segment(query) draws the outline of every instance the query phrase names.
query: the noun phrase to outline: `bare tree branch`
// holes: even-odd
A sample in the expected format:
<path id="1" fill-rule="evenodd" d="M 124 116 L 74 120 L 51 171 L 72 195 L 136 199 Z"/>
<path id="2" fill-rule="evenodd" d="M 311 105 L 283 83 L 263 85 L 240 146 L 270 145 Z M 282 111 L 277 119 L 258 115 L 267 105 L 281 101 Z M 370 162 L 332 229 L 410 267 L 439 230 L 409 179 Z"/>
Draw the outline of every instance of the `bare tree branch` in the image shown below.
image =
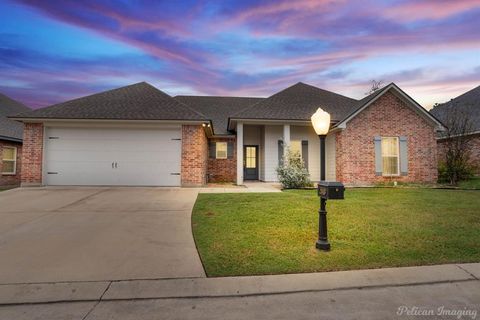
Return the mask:
<path id="1" fill-rule="evenodd" d="M 371 87 L 369 91 L 365 93 L 365 95 L 369 95 L 379 90 L 383 87 L 383 80 L 375 81 L 377 80 L 371 80 Z"/>

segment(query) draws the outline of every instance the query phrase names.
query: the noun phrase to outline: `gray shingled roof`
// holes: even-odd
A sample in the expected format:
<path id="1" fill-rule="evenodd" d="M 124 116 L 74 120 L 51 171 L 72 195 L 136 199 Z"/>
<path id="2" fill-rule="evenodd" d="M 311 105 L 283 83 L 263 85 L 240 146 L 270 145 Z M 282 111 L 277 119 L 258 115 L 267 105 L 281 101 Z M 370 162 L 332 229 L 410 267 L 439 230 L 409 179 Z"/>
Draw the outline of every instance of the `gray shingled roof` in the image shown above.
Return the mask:
<path id="1" fill-rule="evenodd" d="M 464 113 L 468 116 L 472 123 L 472 132 L 480 131 L 480 86 L 479 86 L 447 102 L 436 106 L 429 112 L 441 121 L 448 127 L 448 120 L 450 114 L 451 116 L 454 108 L 458 111 L 456 112 Z"/>
<path id="2" fill-rule="evenodd" d="M 180 95 L 173 98 L 189 106 L 193 109 L 203 114 L 207 117 L 212 120 L 214 133 L 220 135 L 229 134 L 227 126 L 228 126 L 228 119 L 231 115 L 244 109 L 264 99 L 265 98 L 241 97 L 230 97 L 208 96 L 188 96 Z"/>
<path id="3" fill-rule="evenodd" d="M 15 117 L 22 118 L 77 119 L 142 120 L 209 120 L 207 117 L 182 103 L 174 99 L 170 96 L 147 83 L 139 83 L 103 92 L 72 100 L 29 112 L 19 114 Z"/>
<path id="4" fill-rule="evenodd" d="M 303 120 L 310 121 L 310 117 L 319 107 L 330 113 L 333 121 L 338 121 L 344 118 L 354 110 L 358 105 L 359 101 L 354 99 L 299 82 L 298 83 L 279 92 L 261 101 L 246 109 L 232 115 L 230 119 L 264 119 L 287 120 Z"/>
<path id="5" fill-rule="evenodd" d="M 6 117 L 23 112 L 30 111 L 30 109 L 21 103 L 10 98 L 0 93 L 0 139 L 5 139 L 10 140 L 21 141 L 23 138 L 23 124 L 19 122 L 9 119 Z"/>

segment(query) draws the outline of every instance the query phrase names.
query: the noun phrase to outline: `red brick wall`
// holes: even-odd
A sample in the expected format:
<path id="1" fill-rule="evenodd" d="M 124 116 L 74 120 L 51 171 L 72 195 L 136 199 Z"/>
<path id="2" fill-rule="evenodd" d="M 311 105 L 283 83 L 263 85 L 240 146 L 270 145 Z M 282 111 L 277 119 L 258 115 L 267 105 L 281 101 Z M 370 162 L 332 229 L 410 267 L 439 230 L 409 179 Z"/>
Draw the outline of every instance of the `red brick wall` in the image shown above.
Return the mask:
<path id="1" fill-rule="evenodd" d="M 182 148 L 181 171 L 181 182 L 182 186 L 201 186 L 206 184 L 207 165 L 208 153 L 208 142 L 203 127 L 199 125 L 182 125 Z"/>
<path id="2" fill-rule="evenodd" d="M 354 185 L 369 184 L 391 181 L 408 182 L 433 183 L 437 182 L 437 151 L 434 127 L 414 111 L 391 92 L 387 92 L 370 106 L 347 123 L 347 128 L 336 133 L 336 175 L 338 180 L 346 184 Z M 375 155 L 374 136 L 406 136 L 408 149 L 408 175 L 395 177 L 384 177 L 375 175 Z"/>
<path id="3" fill-rule="evenodd" d="M 0 140 L 0 186 L 11 186 L 20 185 L 21 176 L 22 160 L 22 143 Z M 16 174 L 1 174 L 2 170 L 3 172 L 2 161 L 3 147 L 17 147 L 16 168 Z"/>
<path id="4" fill-rule="evenodd" d="M 208 158 L 208 169 L 207 173 L 209 178 L 209 182 L 236 182 L 236 163 L 237 165 L 236 156 L 236 137 L 230 138 L 215 138 L 209 139 L 209 142 L 229 142 L 233 143 L 233 157 L 228 159 L 222 159 Z"/>
<path id="5" fill-rule="evenodd" d="M 475 166 L 476 170 L 476 174 L 480 174 L 480 134 L 476 134 L 471 136 L 468 142 L 468 149 L 470 152 L 470 159 L 473 165 Z M 446 148 L 445 144 L 446 142 L 445 138 L 441 140 L 437 140 L 438 146 L 438 159 L 441 161 L 445 159 Z"/>
<path id="6" fill-rule="evenodd" d="M 22 157 L 22 167 L 21 182 L 23 186 L 34 185 L 41 185 L 42 183 L 43 137 L 43 124 L 39 123 L 26 123 L 24 127 L 23 152 Z"/>

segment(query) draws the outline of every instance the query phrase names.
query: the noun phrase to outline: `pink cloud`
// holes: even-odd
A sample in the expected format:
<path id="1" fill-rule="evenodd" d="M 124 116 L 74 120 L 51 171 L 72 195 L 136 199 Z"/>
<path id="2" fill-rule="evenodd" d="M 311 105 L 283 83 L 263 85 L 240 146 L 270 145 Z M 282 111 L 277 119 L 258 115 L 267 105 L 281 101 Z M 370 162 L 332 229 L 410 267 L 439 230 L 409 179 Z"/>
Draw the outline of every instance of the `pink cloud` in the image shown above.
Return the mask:
<path id="1" fill-rule="evenodd" d="M 408 22 L 425 19 L 430 20 L 436 20 L 441 19 L 461 13 L 470 10 L 480 8 L 480 2 L 477 0 L 446 0 L 441 1 L 435 0 L 422 0 L 420 1 L 414 1 L 400 4 L 386 10 L 384 16 L 394 19 L 400 19 L 401 21 Z"/>

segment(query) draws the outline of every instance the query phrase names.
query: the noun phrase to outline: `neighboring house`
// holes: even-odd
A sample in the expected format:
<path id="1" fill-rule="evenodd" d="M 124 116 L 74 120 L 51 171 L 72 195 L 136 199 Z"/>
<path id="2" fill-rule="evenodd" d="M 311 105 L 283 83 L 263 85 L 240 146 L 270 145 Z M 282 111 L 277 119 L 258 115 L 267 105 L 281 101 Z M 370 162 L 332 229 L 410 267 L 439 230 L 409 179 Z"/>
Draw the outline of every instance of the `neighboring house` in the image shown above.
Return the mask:
<path id="1" fill-rule="evenodd" d="M 25 123 L 24 150 L 28 151 L 28 159 L 24 157 L 22 180 L 23 185 L 141 185 L 164 186 L 200 186 L 211 180 L 241 183 L 245 180 L 277 181 L 275 170 L 288 147 L 300 152 L 314 182 L 319 180 L 319 140 L 310 124 L 310 116 L 320 107 L 332 114 L 332 127 L 327 139 L 327 179 L 342 181 L 347 184 L 369 184 L 386 181 L 437 182 L 436 131 L 444 129 L 437 120 L 395 85 L 391 84 L 360 101 L 307 85 L 300 82 L 267 98 L 178 96 L 173 98 L 144 82 L 74 100 L 15 116 L 15 119 Z"/>
<path id="2" fill-rule="evenodd" d="M 445 103 L 435 106 L 430 112 L 438 119 L 447 126 L 453 121 L 452 117 L 457 117 L 456 122 L 462 122 L 464 118 L 467 118 L 469 130 L 467 130 L 468 139 L 467 146 L 470 151 L 471 159 L 472 163 L 476 166 L 477 174 L 480 174 L 480 86 L 475 88 Z M 444 159 L 446 150 L 446 145 L 448 138 L 443 134 L 439 134 L 437 142 L 438 142 L 438 149 L 439 159 Z M 452 135 L 456 135 L 453 131 Z"/>
<path id="3" fill-rule="evenodd" d="M 22 112 L 30 111 L 30 109 L 19 102 L 12 99 L 0 93 L 0 187 L 5 186 L 14 186 L 20 184 L 21 170 L 22 147 L 23 131 L 23 124 L 7 118 L 7 116 L 13 115 Z"/>

